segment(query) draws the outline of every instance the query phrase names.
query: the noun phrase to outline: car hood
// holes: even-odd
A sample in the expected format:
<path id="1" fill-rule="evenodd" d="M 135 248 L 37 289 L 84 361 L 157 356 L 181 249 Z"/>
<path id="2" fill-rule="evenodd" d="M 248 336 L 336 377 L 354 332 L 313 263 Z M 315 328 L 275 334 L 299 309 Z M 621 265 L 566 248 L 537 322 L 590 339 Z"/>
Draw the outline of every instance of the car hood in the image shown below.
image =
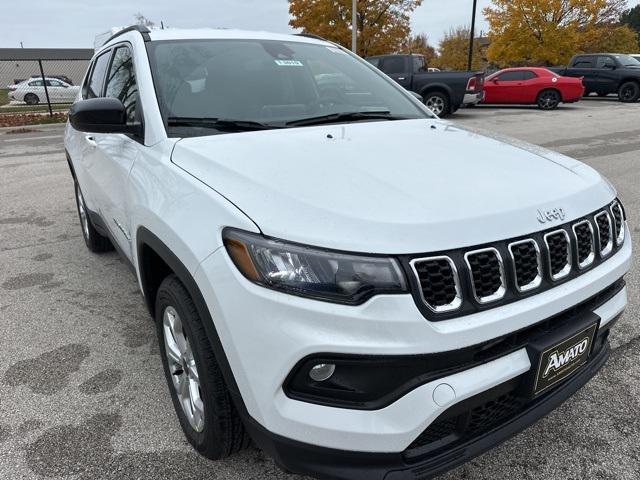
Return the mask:
<path id="1" fill-rule="evenodd" d="M 218 135 L 183 139 L 176 143 L 172 156 L 174 163 L 225 197 L 250 217 L 265 235 L 334 249 L 380 253 L 418 253 L 474 245 L 514 237 L 549 228 L 563 220 L 540 222 L 537 214 L 561 207 L 566 222 L 600 208 L 615 197 L 614 189 L 594 170 L 575 160 L 529 144 L 496 136 L 492 138 L 447 122 L 435 120 L 366 122 Z"/>

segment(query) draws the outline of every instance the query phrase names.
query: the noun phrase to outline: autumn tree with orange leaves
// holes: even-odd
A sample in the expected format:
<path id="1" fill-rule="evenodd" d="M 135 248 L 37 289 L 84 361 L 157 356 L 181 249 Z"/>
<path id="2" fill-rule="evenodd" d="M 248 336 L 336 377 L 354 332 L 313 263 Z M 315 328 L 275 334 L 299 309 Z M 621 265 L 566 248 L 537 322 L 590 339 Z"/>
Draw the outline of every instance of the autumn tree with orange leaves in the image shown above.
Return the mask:
<path id="1" fill-rule="evenodd" d="M 490 27 L 489 37 L 491 42 L 488 52 L 489 60 L 499 65 L 526 64 L 552 65 L 565 63 L 575 54 L 602 51 L 634 51 L 637 46 L 637 34 L 627 26 L 619 24 L 621 15 L 627 5 L 627 0 L 492 0 L 492 6 L 483 9 Z"/>
<path id="2" fill-rule="evenodd" d="M 410 14 L 421 4 L 423 0 L 357 0 L 358 55 L 365 56 L 390 53 L 402 50 L 410 35 Z M 352 0 L 289 0 L 289 11 L 291 18 L 289 23 L 292 27 L 301 29 L 305 32 L 317 35 L 350 48 L 351 38 Z"/>

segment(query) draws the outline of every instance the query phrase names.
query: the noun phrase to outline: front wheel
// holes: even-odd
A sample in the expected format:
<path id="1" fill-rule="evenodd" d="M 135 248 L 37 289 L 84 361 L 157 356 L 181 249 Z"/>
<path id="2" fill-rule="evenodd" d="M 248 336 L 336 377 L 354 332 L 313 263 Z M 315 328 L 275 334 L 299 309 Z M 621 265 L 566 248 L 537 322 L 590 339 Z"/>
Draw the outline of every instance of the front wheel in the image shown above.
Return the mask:
<path id="1" fill-rule="evenodd" d="M 24 100 L 27 105 L 35 105 L 39 103 L 39 97 L 35 94 L 31 93 L 28 93 L 24 96 Z"/>
<path id="2" fill-rule="evenodd" d="M 633 81 L 624 83 L 619 90 L 619 98 L 621 102 L 626 103 L 633 103 L 637 101 L 640 97 L 640 84 Z"/>
<path id="3" fill-rule="evenodd" d="M 448 97 L 445 93 L 439 92 L 430 92 L 424 95 L 424 103 L 426 107 L 430 109 L 433 113 L 442 118 L 446 117 L 451 113 L 450 102 Z"/>
<path id="4" fill-rule="evenodd" d="M 538 107 L 543 110 L 553 110 L 557 108 L 561 101 L 561 97 L 559 93 L 555 90 L 544 90 L 538 95 L 537 102 Z"/>
<path id="5" fill-rule="evenodd" d="M 184 286 L 174 274 L 164 279 L 159 288 L 155 304 L 157 331 L 165 374 L 176 414 L 186 438 L 199 453 L 212 460 L 220 459 L 249 446 L 250 439 L 236 410 L 209 341 L 201 319 L 193 301 Z"/>

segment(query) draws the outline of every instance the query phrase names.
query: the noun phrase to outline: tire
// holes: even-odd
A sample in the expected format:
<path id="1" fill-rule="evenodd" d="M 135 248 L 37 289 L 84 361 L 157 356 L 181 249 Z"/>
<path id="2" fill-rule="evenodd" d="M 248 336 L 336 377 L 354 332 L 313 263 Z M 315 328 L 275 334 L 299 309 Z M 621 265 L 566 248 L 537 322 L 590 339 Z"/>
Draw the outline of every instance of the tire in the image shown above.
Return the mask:
<path id="1" fill-rule="evenodd" d="M 449 98 L 447 94 L 439 91 L 435 91 L 426 93 L 423 98 L 423 103 L 434 113 L 438 116 L 442 118 L 446 117 L 451 114 L 451 109 L 450 102 Z"/>
<path id="2" fill-rule="evenodd" d="M 222 459 L 247 447 L 250 443 L 250 438 L 236 410 L 202 323 L 194 303 L 183 285 L 173 273 L 163 280 L 157 293 L 155 305 L 157 332 L 165 374 L 175 411 L 183 431 L 190 444 L 204 457 L 214 460 Z M 181 390 L 179 385 L 185 385 L 185 389 Z"/>
<path id="3" fill-rule="evenodd" d="M 539 108 L 543 110 L 555 110 L 558 106 L 562 100 L 560 93 L 556 90 L 550 89 L 539 92 L 536 102 Z"/>
<path id="4" fill-rule="evenodd" d="M 39 97 L 35 94 L 31 93 L 27 93 L 24 97 L 24 102 L 29 105 L 35 105 L 39 103 L 40 101 Z"/>
<path id="5" fill-rule="evenodd" d="M 585 90 L 584 94 L 583 92 L 583 97 L 588 97 L 590 96 L 592 92 L 587 90 Z"/>
<path id="6" fill-rule="evenodd" d="M 640 84 L 634 81 L 626 82 L 620 86 L 618 94 L 619 96 L 619 100 L 624 103 L 633 103 L 637 102 L 640 97 Z"/>
<path id="7" fill-rule="evenodd" d="M 76 202 L 82 233 L 86 246 L 91 252 L 98 253 L 106 252 L 112 250 L 113 246 L 108 238 L 98 233 L 93 224 L 90 217 L 82 194 L 79 185 L 76 180 L 75 185 L 75 192 Z"/>

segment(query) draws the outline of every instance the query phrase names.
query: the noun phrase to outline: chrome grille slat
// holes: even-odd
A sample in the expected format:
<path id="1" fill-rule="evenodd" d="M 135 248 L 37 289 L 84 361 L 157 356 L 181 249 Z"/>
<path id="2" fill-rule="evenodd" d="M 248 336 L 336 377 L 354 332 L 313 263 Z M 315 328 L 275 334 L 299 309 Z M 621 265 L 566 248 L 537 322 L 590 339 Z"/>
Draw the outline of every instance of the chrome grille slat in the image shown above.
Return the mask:
<path id="1" fill-rule="evenodd" d="M 420 286 L 420 294 L 423 302 L 435 313 L 441 313 L 453 311 L 459 308 L 462 302 L 462 297 L 458 272 L 454 262 L 449 256 L 435 256 L 415 259 L 410 262 L 413 272 Z M 444 264 L 448 265 L 449 269 L 443 268 Z M 439 288 L 440 295 L 437 294 Z"/>
<path id="2" fill-rule="evenodd" d="M 616 245 L 619 246 L 624 242 L 625 234 L 624 214 L 620 203 L 616 201 L 611 205 L 610 210 L 614 220 L 615 233 Z"/>
<path id="3" fill-rule="evenodd" d="M 530 291 L 539 287 L 542 281 L 542 266 L 541 253 L 537 242 L 533 239 L 527 239 L 516 242 L 510 243 L 508 249 L 511 256 L 513 271 L 516 287 L 519 292 L 525 292 Z M 532 254 L 536 257 L 534 259 L 530 258 Z M 527 248 L 532 246 L 533 250 Z M 526 279 L 530 279 L 527 283 Z"/>
<path id="4" fill-rule="evenodd" d="M 571 242 L 568 234 L 563 228 L 543 235 L 547 251 L 547 255 L 549 271 L 550 276 L 553 281 L 557 281 L 567 276 L 571 273 L 572 261 Z M 564 262 L 561 262 L 561 256 L 565 257 Z"/>
<path id="5" fill-rule="evenodd" d="M 494 302 L 504 297 L 506 290 L 506 281 L 503 260 L 498 250 L 492 247 L 467 252 L 464 256 L 465 261 L 469 270 L 472 282 L 472 287 L 475 299 L 478 303 L 483 304 Z M 492 255 L 496 263 L 490 263 L 490 260 Z"/>
<path id="6" fill-rule="evenodd" d="M 595 239 L 593 226 L 589 220 L 584 220 L 575 223 L 572 225 L 572 229 L 576 243 L 577 251 L 578 268 L 582 271 L 592 265 L 595 259 Z"/>
<path id="7" fill-rule="evenodd" d="M 607 211 L 603 211 L 595 215 L 595 223 L 598 234 L 598 242 L 600 254 L 603 258 L 607 256 L 613 251 L 613 235 L 614 237 L 613 227 L 610 215 Z"/>

